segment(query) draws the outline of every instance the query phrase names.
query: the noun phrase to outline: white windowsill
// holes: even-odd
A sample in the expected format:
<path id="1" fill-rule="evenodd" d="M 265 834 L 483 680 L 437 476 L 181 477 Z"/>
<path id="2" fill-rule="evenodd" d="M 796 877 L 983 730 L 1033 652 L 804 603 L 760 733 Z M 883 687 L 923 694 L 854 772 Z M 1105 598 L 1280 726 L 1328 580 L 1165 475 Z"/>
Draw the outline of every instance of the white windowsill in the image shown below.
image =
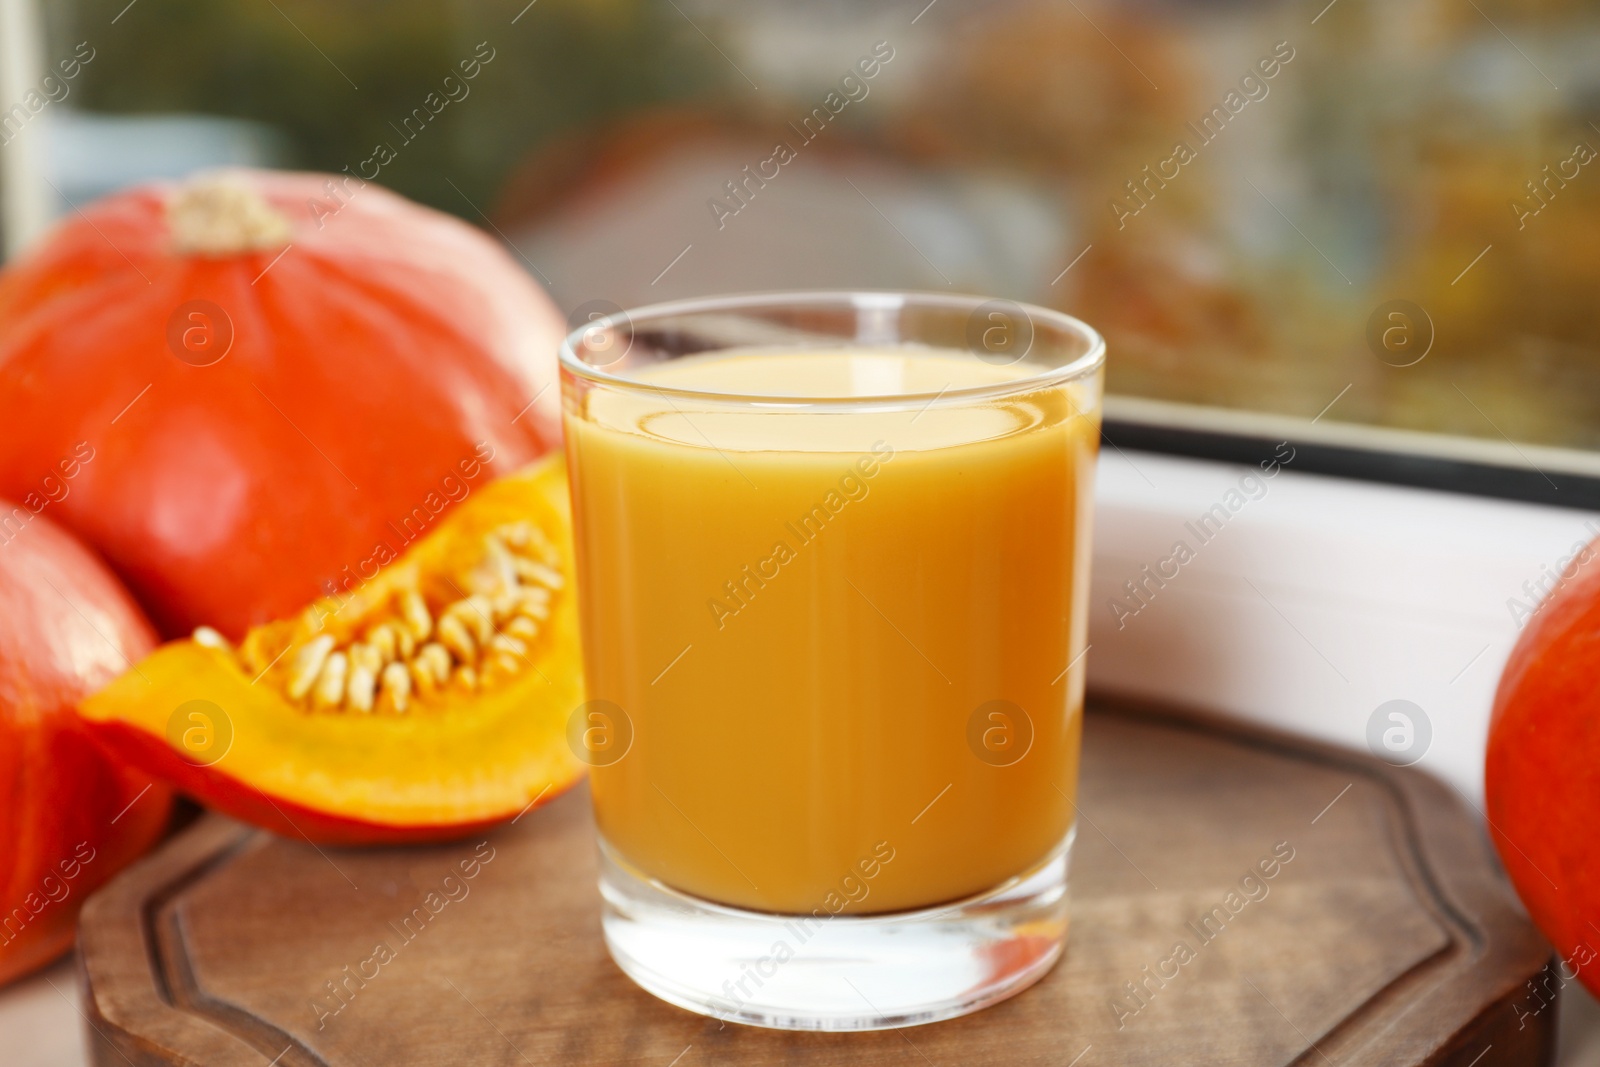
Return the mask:
<path id="1" fill-rule="evenodd" d="M 1088 671 L 1091 686 L 1204 709 L 1354 748 L 1366 748 L 1368 719 L 1381 703 L 1404 698 L 1421 707 L 1431 723 L 1432 741 L 1417 766 L 1447 780 L 1473 805 L 1481 805 L 1483 742 L 1498 675 L 1519 632 L 1506 602 L 1514 598 L 1533 604 L 1522 583 L 1542 581 L 1579 544 L 1600 533 L 1600 514 L 1301 473 L 1288 466 L 1267 479 L 1258 468 L 1106 448 L 1099 462 Z M 1181 538 L 1195 553 L 1162 588 L 1147 580 L 1148 601 L 1137 614 L 1118 619 L 1109 605 L 1114 598 L 1137 607 L 1123 585 L 1172 556 Z M 1203 545 L 1190 525 L 1253 472 L 1265 492 L 1246 481 L 1242 504 Z"/>

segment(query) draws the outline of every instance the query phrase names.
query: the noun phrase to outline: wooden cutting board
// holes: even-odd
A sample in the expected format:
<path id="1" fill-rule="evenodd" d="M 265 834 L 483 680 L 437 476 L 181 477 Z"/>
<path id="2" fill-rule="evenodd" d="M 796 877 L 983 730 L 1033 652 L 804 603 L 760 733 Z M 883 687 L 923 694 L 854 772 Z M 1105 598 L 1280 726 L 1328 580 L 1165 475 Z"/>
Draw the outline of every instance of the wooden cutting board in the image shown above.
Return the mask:
<path id="1" fill-rule="evenodd" d="M 782 1033 L 724 1024 L 670 1007 L 633 986 L 609 960 L 600 935 L 592 822 L 582 789 L 485 837 L 437 847 L 375 850 L 320 849 L 208 816 L 108 886 L 84 910 L 80 942 L 91 1043 L 98 1066 L 631 1064 L 671 1067 L 713 1065 L 946 1065 L 1455 1064 L 1466 1067 L 1549 1062 L 1556 1011 L 1529 991 L 1551 952 L 1517 907 L 1472 813 L 1436 780 L 1357 755 L 1244 729 L 1100 702 L 1087 715 L 1079 835 L 1072 865 L 1072 928 L 1065 960 L 1033 990 L 974 1016 L 907 1030 L 859 1034 Z M 1245 873 L 1276 850 L 1293 854 L 1272 879 L 1240 885 Z M 1197 924 L 1218 906 L 1227 923 Z M 474 878 L 461 878 L 462 862 L 477 859 Z M 1174 963 L 1179 941 L 1193 958 Z"/>

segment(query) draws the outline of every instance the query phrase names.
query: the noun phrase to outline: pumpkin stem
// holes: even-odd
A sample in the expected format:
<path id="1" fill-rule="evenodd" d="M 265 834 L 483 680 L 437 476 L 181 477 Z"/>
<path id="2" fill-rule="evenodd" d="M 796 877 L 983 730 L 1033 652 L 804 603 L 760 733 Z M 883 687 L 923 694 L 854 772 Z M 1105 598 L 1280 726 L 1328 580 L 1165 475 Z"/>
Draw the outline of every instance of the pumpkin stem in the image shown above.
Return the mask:
<path id="1" fill-rule="evenodd" d="M 179 253 L 219 257 L 280 248 L 289 242 L 291 235 L 290 221 L 270 205 L 257 191 L 226 175 L 204 175 L 186 184 L 173 195 L 167 204 L 167 219 L 175 250 Z"/>

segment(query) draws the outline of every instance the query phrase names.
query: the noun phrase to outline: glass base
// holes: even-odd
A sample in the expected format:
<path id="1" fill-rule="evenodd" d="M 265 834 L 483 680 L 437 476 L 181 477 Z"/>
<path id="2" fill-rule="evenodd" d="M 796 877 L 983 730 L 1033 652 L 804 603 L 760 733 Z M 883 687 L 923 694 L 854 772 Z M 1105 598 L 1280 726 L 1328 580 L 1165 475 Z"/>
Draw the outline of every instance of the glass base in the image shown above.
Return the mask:
<path id="1" fill-rule="evenodd" d="M 1037 867 L 989 892 L 929 909 L 867 917 L 782 915 L 729 908 L 683 894 L 637 872 L 600 839 L 604 937 L 614 961 L 642 988 L 672 1005 L 728 1021 L 788 1030 L 872 1030 L 917 1025 L 970 1013 L 1016 994 L 1042 977 L 1062 954 L 1068 927 L 1067 879 L 1072 833 Z"/>

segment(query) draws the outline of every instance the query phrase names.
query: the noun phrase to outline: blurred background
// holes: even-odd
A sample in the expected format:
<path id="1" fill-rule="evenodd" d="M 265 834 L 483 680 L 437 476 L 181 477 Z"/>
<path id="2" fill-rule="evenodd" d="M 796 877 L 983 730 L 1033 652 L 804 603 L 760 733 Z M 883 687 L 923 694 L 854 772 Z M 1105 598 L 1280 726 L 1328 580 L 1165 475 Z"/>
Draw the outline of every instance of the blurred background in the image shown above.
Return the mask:
<path id="1" fill-rule="evenodd" d="M 1572 0 L 806 0 L 240 0 L 0 0 L 5 248 L 14 254 L 55 217 L 123 184 L 231 162 L 357 173 L 498 233 L 568 312 L 718 291 L 821 286 L 949 288 L 1047 304 L 1085 317 L 1109 336 L 1113 393 L 1311 418 L 1340 396 L 1328 420 L 1587 449 L 1600 448 L 1600 164 L 1600 5 Z"/>

